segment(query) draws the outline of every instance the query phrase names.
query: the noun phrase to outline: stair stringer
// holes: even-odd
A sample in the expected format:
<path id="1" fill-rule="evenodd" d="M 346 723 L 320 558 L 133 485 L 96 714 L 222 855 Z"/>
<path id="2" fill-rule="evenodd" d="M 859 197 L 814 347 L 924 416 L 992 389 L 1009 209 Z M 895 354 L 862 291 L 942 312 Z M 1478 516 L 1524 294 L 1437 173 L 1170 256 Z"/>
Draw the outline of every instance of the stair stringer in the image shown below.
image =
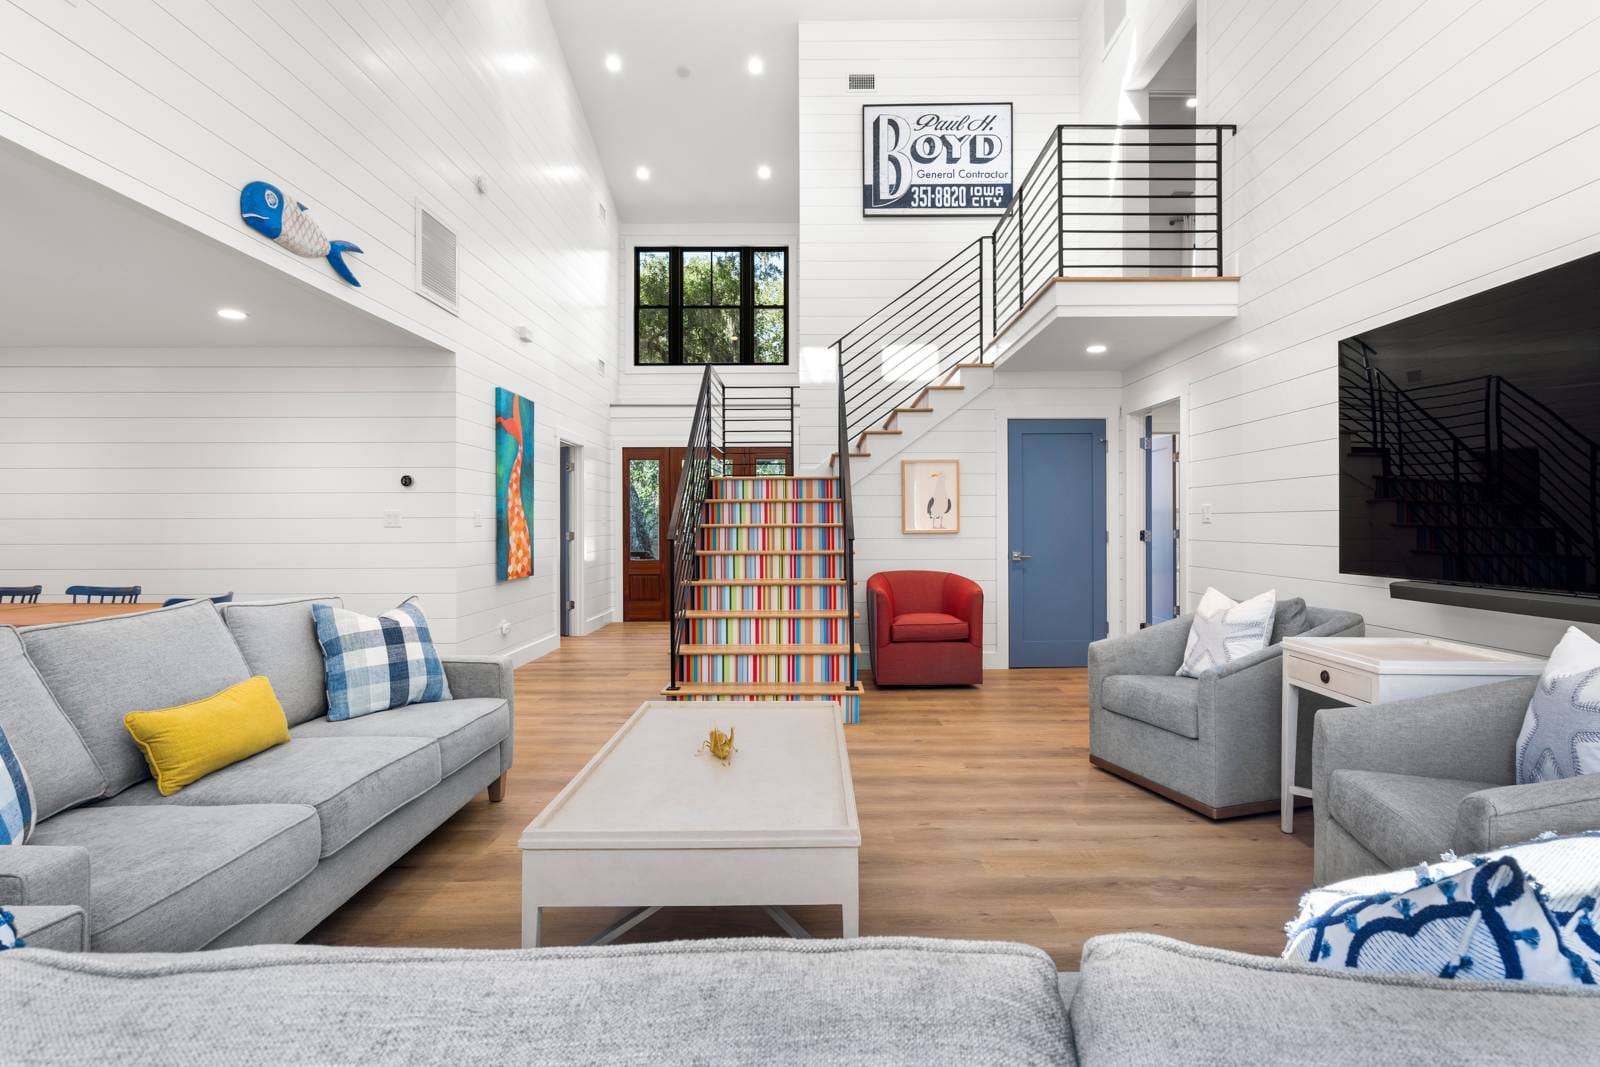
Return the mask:
<path id="1" fill-rule="evenodd" d="M 996 373 L 992 366 L 962 368 L 951 384 L 959 384 L 961 389 L 944 389 L 928 391 L 922 402 L 929 410 L 899 413 L 889 420 L 889 427 L 903 430 L 899 436 L 872 435 L 866 445 L 870 455 L 866 457 L 855 456 L 851 460 L 852 481 L 857 482 L 884 467 L 908 449 L 912 448 L 930 432 L 991 388 Z"/>

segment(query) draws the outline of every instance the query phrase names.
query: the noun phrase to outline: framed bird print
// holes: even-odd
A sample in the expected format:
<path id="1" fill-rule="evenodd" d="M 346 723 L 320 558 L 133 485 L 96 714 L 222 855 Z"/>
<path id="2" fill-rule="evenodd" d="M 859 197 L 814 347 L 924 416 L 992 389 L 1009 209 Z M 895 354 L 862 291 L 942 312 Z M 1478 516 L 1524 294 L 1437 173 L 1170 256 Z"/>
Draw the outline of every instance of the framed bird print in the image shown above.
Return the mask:
<path id="1" fill-rule="evenodd" d="M 952 459 L 918 459 L 901 461 L 902 532 L 908 534 L 957 534 L 960 528 L 959 461 Z"/>
<path id="2" fill-rule="evenodd" d="M 534 457 L 534 406 L 532 401 L 504 388 L 497 388 L 495 397 L 496 495 L 496 581 L 509 581 L 530 577 L 533 573 L 531 527 L 533 519 Z"/>

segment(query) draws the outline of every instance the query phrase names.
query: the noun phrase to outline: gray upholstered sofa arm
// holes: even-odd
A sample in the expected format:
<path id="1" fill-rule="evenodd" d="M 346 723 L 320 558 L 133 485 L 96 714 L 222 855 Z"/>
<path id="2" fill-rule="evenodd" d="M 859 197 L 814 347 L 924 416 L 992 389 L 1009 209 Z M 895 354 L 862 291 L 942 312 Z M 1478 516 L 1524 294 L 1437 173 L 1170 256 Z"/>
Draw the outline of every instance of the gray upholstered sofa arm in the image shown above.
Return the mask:
<path id="1" fill-rule="evenodd" d="M 452 696 L 457 699 L 480 697 L 501 697 L 514 707 L 514 672 L 509 656 L 452 656 L 441 661 Z"/>
<path id="2" fill-rule="evenodd" d="M 1115 675 L 1174 675 L 1182 663 L 1193 615 L 1184 615 L 1132 633 L 1091 642 L 1088 651 L 1088 664 L 1091 707 L 1101 707 L 1100 690 L 1105 678 Z"/>
<path id="3" fill-rule="evenodd" d="M 87 849 L 76 846 L 9 845 L 0 847 L 0 905 L 48 905 L 90 907 L 90 861 Z"/>
<path id="4" fill-rule="evenodd" d="M 1531 677 L 1414 699 L 1354 708 L 1330 708 L 1316 713 L 1313 752 L 1313 789 L 1318 797 L 1324 796 L 1333 770 L 1363 770 L 1425 777 L 1511 784 L 1514 780 L 1514 752 L 1525 711 L 1537 681 Z"/>
<path id="5" fill-rule="evenodd" d="M 67 952 L 84 952 L 89 950 L 89 937 L 86 913 L 83 908 L 74 906 L 18 906 L 8 909 L 13 915 L 17 932 L 27 947 Z"/>
<path id="6" fill-rule="evenodd" d="M 1457 852 L 1463 854 L 1514 844 L 1531 839 L 1548 830 L 1563 834 L 1600 828 L 1600 775 L 1582 775 L 1573 778 L 1520 785 L 1507 785 L 1479 791 L 1464 798 L 1459 807 L 1452 845 Z"/>

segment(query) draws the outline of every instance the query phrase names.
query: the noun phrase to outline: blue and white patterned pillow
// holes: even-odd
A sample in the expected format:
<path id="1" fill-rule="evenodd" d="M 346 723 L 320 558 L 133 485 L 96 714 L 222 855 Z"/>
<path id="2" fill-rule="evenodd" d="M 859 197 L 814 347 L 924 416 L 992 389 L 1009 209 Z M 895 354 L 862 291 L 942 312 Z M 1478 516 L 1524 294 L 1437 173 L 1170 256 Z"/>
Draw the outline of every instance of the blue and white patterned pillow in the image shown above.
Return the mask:
<path id="1" fill-rule="evenodd" d="M 1457 881 L 1501 860 L 1514 861 L 1525 875 L 1533 898 L 1541 905 L 1556 933 L 1570 974 L 1553 980 L 1586 984 L 1579 970 L 1600 981 L 1600 933 L 1595 927 L 1597 898 L 1600 894 L 1600 830 L 1560 837 L 1548 832 L 1531 841 L 1464 858 L 1446 852 L 1438 864 L 1350 879 L 1311 891 L 1302 898 L 1299 915 L 1285 927 L 1290 938 L 1283 957 L 1310 963 L 1314 951 L 1325 956 L 1315 962 L 1335 967 L 1339 955 L 1326 938 L 1319 944 L 1315 932 L 1330 922 L 1361 923 L 1364 908 L 1388 906 L 1392 915 L 1403 907 L 1414 911 L 1418 905 L 1413 894 L 1447 881 Z M 1461 968 L 1459 958 L 1410 956 L 1387 959 L 1383 968 L 1408 973 L 1435 974 L 1454 964 L 1458 978 L 1492 978 L 1492 967 L 1483 967 Z M 1361 969 L 1380 969 L 1378 956 L 1362 956 Z"/>
<path id="2" fill-rule="evenodd" d="M 1527 710 L 1516 748 L 1517 784 L 1523 784 L 1600 773 L 1600 644 L 1575 628 L 1569 628 L 1549 658 Z"/>
<path id="3" fill-rule="evenodd" d="M 394 610 L 374 618 L 321 602 L 311 605 L 315 629 L 325 660 L 329 720 L 343 720 L 408 704 L 432 702 L 451 699 L 442 664 L 432 642 L 427 619 L 413 597 Z"/>
<path id="4" fill-rule="evenodd" d="M 22 948 L 26 947 L 26 943 L 20 936 L 16 928 L 14 914 L 0 907 L 0 951 Z"/>
<path id="5" fill-rule="evenodd" d="M 1208 588 L 1197 606 L 1188 636 L 1183 663 L 1176 672 L 1178 676 L 1197 678 L 1209 671 L 1267 647 L 1276 609 L 1276 595 L 1274 589 L 1239 603 L 1214 588 Z"/>
<path id="6" fill-rule="evenodd" d="M 32 831 L 35 820 L 35 808 L 31 786 L 23 768 L 4 732 L 0 728 L 0 845 L 17 845 L 25 843 Z"/>

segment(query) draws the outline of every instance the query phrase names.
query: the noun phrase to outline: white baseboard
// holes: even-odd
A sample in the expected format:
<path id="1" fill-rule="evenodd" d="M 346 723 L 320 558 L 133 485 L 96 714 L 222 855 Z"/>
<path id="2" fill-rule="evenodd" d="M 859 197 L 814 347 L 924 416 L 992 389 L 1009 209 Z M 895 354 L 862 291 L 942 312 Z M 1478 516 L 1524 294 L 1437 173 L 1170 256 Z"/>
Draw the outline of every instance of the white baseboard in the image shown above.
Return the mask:
<path id="1" fill-rule="evenodd" d="M 560 634 L 552 634 L 507 650 L 503 653 L 510 656 L 513 667 L 519 667 L 542 657 L 559 648 Z"/>
<path id="2" fill-rule="evenodd" d="M 610 624 L 615 621 L 614 611 L 609 609 L 599 614 L 591 617 L 585 621 L 582 635 L 588 635 Z"/>

